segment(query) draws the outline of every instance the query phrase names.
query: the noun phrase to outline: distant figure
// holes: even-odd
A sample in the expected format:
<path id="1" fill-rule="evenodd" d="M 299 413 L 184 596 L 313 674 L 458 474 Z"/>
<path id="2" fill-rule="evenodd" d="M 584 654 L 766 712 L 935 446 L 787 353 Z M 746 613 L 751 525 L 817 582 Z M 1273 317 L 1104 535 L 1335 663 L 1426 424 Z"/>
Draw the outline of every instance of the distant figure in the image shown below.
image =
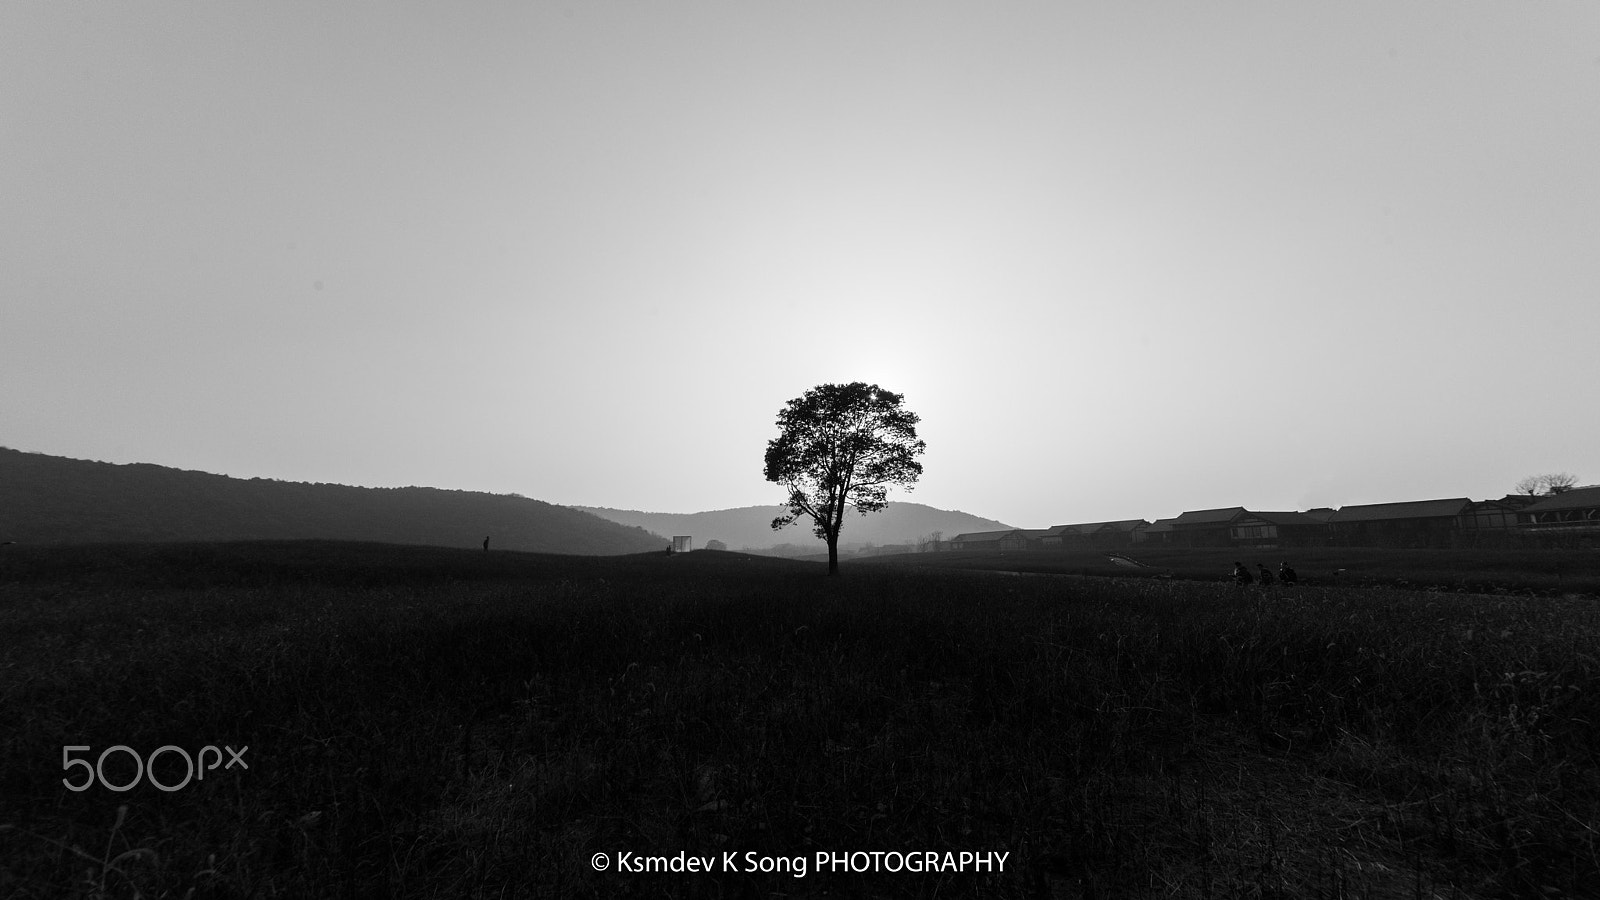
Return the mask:
<path id="1" fill-rule="evenodd" d="M 666 547 L 665 551 L 666 555 L 672 555 L 673 549 L 671 542 Z"/>
<path id="2" fill-rule="evenodd" d="M 1257 565 L 1260 581 L 1263 586 L 1270 586 L 1273 582 L 1273 575 L 1271 571 L 1264 566 L 1264 564 L 1258 563 Z"/>
<path id="3" fill-rule="evenodd" d="M 1254 579 L 1249 570 L 1242 565 L 1242 563 L 1236 561 L 1234 567 L 1232 574 L 1236 584 L 1241 585 L 1248 585 L 1253 583 Z"/>
<path id="4" fill-rule="evenodd" d="M 1285 562 L 1280 562 L 1279 573 L 1279 578 L 1282 583 L 1286 585 L 1294 585 L 1297 581 L 1297 576 L 1294 570 Z"/>
<path id="5" fill-rule="evenodd" d="M 486 536 L 484 539 L 482 544 L 484 551 L 488 551 L 490 543 L 490 537 Z"/>

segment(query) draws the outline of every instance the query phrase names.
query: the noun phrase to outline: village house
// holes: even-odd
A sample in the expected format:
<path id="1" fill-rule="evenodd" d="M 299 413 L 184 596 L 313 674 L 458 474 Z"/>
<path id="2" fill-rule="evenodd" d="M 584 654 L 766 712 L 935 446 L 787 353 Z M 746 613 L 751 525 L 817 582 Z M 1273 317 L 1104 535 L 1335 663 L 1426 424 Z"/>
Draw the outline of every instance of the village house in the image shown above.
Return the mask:
<path id="1" fill-rule="evenodd" d="M 1042 549 L 1058 549 L 1076 547 L 1086 547 L 1119 546 L 1133 543 L 1136 532 L 1148 527 L 1150 523 L 1141 519 L 1058 525 L 1045 529 L 1038 539 L 1038 546 Z"/>
<path id="2" fill-rule="evenodd" d="M 1303 513 L 1289 511 L 1281 512 L 1245 512 L 1230 523 L 1230 535 L 1235 546 L 1262 549 L 1289 547 L 1324 546 L 1327 542 L 1329 528 L 1325 522 Z"/>
<path id="3" fill-rule="evenodd" d="M 1540 499 L 1517 512 L 1519 524 L 1530 533 L 1541 536 L 1577 538 L 1586 543 L 1600 542 L 1600 486 L 1589 486 L 1569 490 Z"/>
<path id="4" fill-rule="evenodd" d="M 907 544 L 885 544 L 887 545 L 864 546 L 857 551 L 857 556 L 878 556 L 908 554 L 916 551 L 915 545 Z"/>
<path id="5" fill-rule="evenodd" d="M 1328 521 L 1335 545 L 1411 548 L 1446 547 L 1451 546 L 1471 515 L 1473 504 L 1467 497 L 1434 500 L 1342 506 Z"/>
<path id="6" fill-rule="evenodd" d="M 1060 525 L 1040 530 L 1034 541 L 1034 545 L 1041 549 L 1059 549 L 1062 545 L 1065 532 L 1073 526 Z"/>
<path id="7" fill-rule="evenodd" d="M 1133 543 L 1140 532 L 1149 527 L 1150 523 L 1142 519 L 1058 525 L 1045 528 L 960 534 L 944 543 L 948 548 L 954 550 L 992 549 L 1009 551 L 1032 550 L 1057 550 L 1074 547 L 1098 547 L 1127 545 Z"/>
<path id="8" fill-rule="evenodd" d="M 1233 545 L 1232 525 L 1235 520 L 1248 513 L 1242 506 L 1184 512 L 1171 521 L 1172 533 L 1168 543 L 1189 547 L 1225 547 Z"/>
<path id="9" fill-rule="evenodd" d="M 1518 511 L 1538 502 L 1540 498 L 1536 496 L 1511 494 L 1497 500 L 1480 501 L 1472 503 L 1463 522 L 1463 527 L 1475 530 L 1501 530 L 1515 528 L 1518 523 Z"/>
<path id="10" fill-rule="evenodd" d="M 1015 529 L 1001 537 L 997 542 L 997 549 L 1004 551 L 1019 551 L 1029 549 L 1030 541 L 1045 529 Z"/>
<path id="11" fill-rule="evenodd" d="M 952 551 L 973 550 L 1002 550 L 1001 541 L 1014 533 L 1015 529 L 1010 530 L 959 534 L 945 542 L 947 549 Z"/>
<path id="12" fill-rule="evenodd" d="M 1053 536 L 1057 529 L 1047 528 L 1045 529 L 1016 529 L 1001 540 L 1000 549 L 1007 550 L 1040 549 L 1043 545 L 1043 541 L 1049 536 Z"/>
<path id="13" fill-rule="evenodd" d="M 1585 541 L 1600 542 L 1600 486 L 1586 486 L 1551 496 L 1508 495 L 1497 500 L 1476 501 L 1460 498 L 1313 508 L 1305 511 L 1252 511 L 1241 506 L 1187 511 L 1175 517 L 1155 520 L 1134 519 L 1057 525 L 1046 528 L 964 533 L 943 543 L 947 549 L 1012 551 L 1112 547 L 1138 543 L 1197 548 L 1273 549 L 1282 547 L 1355 546 L 1414 548 L 1497 545 L 1540 537 L 1580 536 Z"/>
<path id="14" fill-rule="evenodd" d="M 1160 542 L 1189 547 L 1234 547 L 1268 549 L 1284 546 L 1319 546 L 1326 543 L 1328 530 L 1325 523 L 1307 514 L 1290 511 L 1251 511 L 1242 506 L 1186 512 L 1173 519 L 1161 520 L 1142 529 L 1141 542 Z"/>
<path id="15" fill-rule="evenodd" d="M 1156 519 L 1148 527 L 1134 531 L 1132 536 L 1135 543 L 1161 544 L 1172 543 L 1175 531 L 1173 524 L 1177 518 Z"/>

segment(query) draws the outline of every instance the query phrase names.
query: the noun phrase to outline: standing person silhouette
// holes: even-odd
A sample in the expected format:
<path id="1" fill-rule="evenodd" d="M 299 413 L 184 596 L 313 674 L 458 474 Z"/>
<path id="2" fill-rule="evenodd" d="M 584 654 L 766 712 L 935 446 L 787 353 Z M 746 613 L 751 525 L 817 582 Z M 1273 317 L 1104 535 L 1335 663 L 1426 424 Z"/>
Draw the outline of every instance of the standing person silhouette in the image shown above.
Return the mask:
<path id="1" fill-rule="evenodd" d="M 482 544 L 484 551 L 489 551 L 490 537 L 486 536 L 484 539 Z"/>

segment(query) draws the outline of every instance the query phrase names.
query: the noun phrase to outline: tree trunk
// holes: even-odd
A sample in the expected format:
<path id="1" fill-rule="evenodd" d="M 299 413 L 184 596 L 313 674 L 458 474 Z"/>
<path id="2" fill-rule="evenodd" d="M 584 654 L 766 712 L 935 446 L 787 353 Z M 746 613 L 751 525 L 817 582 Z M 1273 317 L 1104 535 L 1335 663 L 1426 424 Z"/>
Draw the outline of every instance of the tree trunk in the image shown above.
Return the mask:
<path id="1" fill-rule="evenodd" d="M 837 553 L 838 539 L 836 535 L 828 538 L 828 576 L 836 576 L 838 573 L 838 551 Z"/>

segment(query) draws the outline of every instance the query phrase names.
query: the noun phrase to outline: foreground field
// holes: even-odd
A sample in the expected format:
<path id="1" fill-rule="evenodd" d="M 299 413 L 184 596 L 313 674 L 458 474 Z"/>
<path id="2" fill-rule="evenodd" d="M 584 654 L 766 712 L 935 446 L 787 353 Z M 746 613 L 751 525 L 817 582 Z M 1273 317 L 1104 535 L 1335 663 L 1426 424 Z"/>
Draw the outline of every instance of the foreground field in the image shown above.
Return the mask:
<path id="1" fill-rule="evenodd" d="M 998 896 L 1003 897 L 1591 897 L 1600 881 L 1600 610 L 1593 601 L 1322 586 L 1268 591 L 1178 581 L 1045 578 L 863 566 L 827 580 L 816 566 L 717 553 L 592 559 L 352 545 L 291 544 L 5 550 L 0 575 L 0 897 Z M 616 854 L 678 854 L 812 860 L 816 851 L 1008 852 L 1004 872 L 619 873 Z M 248 767 L 217 768 L 171 792 L 140 778 L 127 751 L 106 756 L 97 783 L 78 793 L 85 767 L 64 768 L 64 755 L 93 762 L 114 745 L 144 756 L 164 747 L 241 749 Z M 166 785 L 184 780 L 182 756 L 169 751 L 153 765 Z"/>

